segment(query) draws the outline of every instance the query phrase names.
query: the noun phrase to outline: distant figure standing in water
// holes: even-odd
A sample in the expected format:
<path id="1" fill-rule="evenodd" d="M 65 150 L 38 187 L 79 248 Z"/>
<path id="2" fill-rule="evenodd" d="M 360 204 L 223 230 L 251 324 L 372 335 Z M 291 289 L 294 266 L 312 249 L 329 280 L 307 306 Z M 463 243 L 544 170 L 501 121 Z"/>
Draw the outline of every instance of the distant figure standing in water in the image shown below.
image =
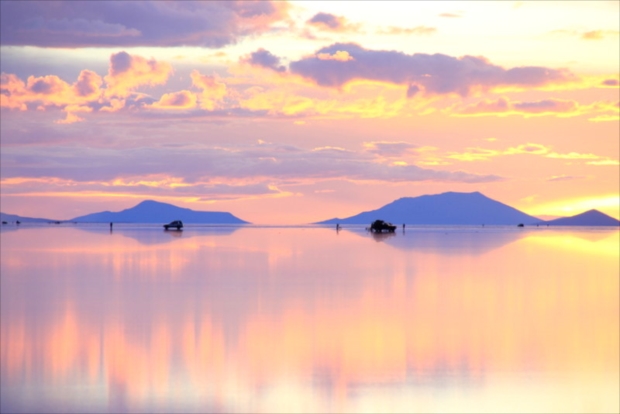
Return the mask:
<path id="1" fill-rule="evenodd" d="M 336 228 L 337 231 L 339 231 L 340 227 L 339 223 L 337 223 Z"/>
<path id="2" fill-rule="evenodd" d="M 406 226 L 405 223 L 403 223 L 402 228 L 404 233 L 405 227 Z"/>
<path id="3" fill-rule="evenodd" d="M 113 226 L 113 222 L 110 222 L 109 227 L 110 225 L 110 231 L 112 231 Z"/>

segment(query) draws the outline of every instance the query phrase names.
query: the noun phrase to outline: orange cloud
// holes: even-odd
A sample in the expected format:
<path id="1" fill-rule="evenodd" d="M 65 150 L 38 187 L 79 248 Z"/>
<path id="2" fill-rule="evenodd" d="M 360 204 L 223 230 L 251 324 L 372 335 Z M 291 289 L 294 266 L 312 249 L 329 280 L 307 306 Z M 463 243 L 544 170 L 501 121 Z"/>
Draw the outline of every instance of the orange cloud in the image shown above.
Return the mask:
<path id="1" fill-rule="evenodd" d="M 177 92 L 164 94 L 159 100 L 151 105 L 151 107 L 161 109 L 188 109 L 195 108 L 197 104 L 197 100 L 196 95 L 189 91 L 185 90 Z"/>
<path id="2" fill-rule="evenodd" d="M 355 59 L 346 51 L 341 51 L 339 50 L 332 54 L 326 53 L 321 53 L 317 54 L 317 58 L 320 60 L 331 60 L 344 62 L 349 61 Z"/>
<path id="3" fill-rule="evenodd" d="M 107 84 L 106 95 L 110 97 L 127 97 L 136 89 L 141 86 L 151 86 L 165 84 L 169 77 L 173 71 L 171 65 L 166 62 L 158 62 L 154 59 L 149 60 L 137 55 L 131 55 L 123 51 L 112 55 L 110 61 L 108 75 L 104 78 Z"/>
<path id="4" fill-rule="evenodd" d="M 394 26 L 391 26 L 386 29 L 383 29 L 377 32 L 378 34 L 391 35 L 429 35 L 434 34 L 438 31 L 435 27 L 421 26 L 417 26 L 412 28 L 406 28 Z"/>
<path id="5" fill-rule="evenodd" d="M 217 79 L 213 76 L 203 75 L 195 69 L 191 74 L 192 83 L 194 87 L 202 90 L 200 97 L 200 104 L 201 108 L 209 110 L 214 110 L 223 100 L 227 94 L 227 88 L 225 84 Z"/>

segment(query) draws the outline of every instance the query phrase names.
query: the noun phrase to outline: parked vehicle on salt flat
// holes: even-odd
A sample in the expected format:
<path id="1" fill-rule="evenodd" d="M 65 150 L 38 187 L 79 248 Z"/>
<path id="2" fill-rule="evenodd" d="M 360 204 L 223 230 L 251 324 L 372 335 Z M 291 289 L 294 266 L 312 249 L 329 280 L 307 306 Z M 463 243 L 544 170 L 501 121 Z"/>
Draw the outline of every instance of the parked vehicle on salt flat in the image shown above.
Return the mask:
<path id="1" fill-rule="evenodd" d="M 381 233 L 385 231 L 388 232 L 393 232 L 395 231 L 397 226 L 392 224 L 393 223 L 386 222 L 382 220 L 376 220 L 371 224 L 370 229 L 370 231 L 376 233 Z"/>
<path id="2" fill-rule="evenodd" d="M 165 230 L 169 230 L 171 228 L 176 228 L 176 230 L 180 230 L 183 228 L 183 224 L 182 221 L 178 220 L 175 220 L 168 224 L 163 225 L 163 226 Z"/>

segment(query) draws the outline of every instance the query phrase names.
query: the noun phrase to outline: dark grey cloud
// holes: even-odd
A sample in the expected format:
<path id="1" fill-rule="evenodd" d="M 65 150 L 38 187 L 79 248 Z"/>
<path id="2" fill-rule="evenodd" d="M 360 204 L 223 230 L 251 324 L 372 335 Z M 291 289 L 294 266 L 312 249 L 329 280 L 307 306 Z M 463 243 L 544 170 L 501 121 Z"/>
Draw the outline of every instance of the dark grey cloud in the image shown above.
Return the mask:
<path id="1" fill-rule="evenodd" d="M 271 24 L 286 17 L 286 4 L 272 1 L 248 2 L 244 1 L 33 1 L 1 1 L 0 6 L 0 36 L 2 45 L 26 45 L 46 47 L 180 46 L 187 45 L 217 48 L 234 43 L 241 37 L 269 30 Z"/>
<path id="2" fill-rule="evenodd" d="M 257 51 L 252 53 L 244 61 L 252 65 L 268 68 L 279 72 L 283 72 L 286 70 L 285 66 L 280 64 L 280 58 L 274 55 L 270 52 L 262 48 Z"/>
<path id="3" fill-rule="evenodd" d="M 620 83 L 617 79 L 605 79 L 601 84 L 605 86 L 618 86 Z"/>
<path id="4" fill-rule="evenodd" d="M 575 80 L 575 76 L 567 70 L 533 66 L 518 67 L 507 69 L 493 64 L 481 57 L 465 56 L 458 58 L 442 54 L 426 54 L 418 53 L 411 55 L 396 51 L 378 50 L 370 50 L 353 43 L 337 43 L 317 51 L 314 56 L 307 57 L 290 63 L 290 71 L 313 80 L 321 86 L 338 88 L 350 81 L 358 79 L 366 79 L 408 85 L 407 96 L 413 96 L 421 89 L 430 94 L 440 94 L 457 93 L 466 97 L 473 89 L 486 89 L 498 86 L 535 87 L 553 83 L 559 83 Z M 348 52 L 350 59 L 326 59 L 325 56 L 336 56 L 339 51 L 341 55 Z"/>

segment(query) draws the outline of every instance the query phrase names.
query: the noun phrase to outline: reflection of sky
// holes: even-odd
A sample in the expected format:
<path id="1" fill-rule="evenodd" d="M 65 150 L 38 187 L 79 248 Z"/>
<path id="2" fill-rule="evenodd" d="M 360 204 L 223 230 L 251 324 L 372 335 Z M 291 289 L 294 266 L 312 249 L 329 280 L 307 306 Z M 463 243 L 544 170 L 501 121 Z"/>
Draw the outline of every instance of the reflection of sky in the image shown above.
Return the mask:
<path id="1" fill-rule="evenodd" d="M 85 231 L 66 227 L 2 232 L 1 346 L 2 410 L 40 411 L 54 408 L 60 411 L 389 411 L 574 410 L 588 412 L 618 410 L 619 333 L 618 231 L 543 230 L 521 232 L 494 230 L 487 233 L 407 231 L 378 242 L 364 232 L 314 228 L 241 228 L 227 235 L 205 229 L 189 229 L 176 239 L 160 230 Z"/>

